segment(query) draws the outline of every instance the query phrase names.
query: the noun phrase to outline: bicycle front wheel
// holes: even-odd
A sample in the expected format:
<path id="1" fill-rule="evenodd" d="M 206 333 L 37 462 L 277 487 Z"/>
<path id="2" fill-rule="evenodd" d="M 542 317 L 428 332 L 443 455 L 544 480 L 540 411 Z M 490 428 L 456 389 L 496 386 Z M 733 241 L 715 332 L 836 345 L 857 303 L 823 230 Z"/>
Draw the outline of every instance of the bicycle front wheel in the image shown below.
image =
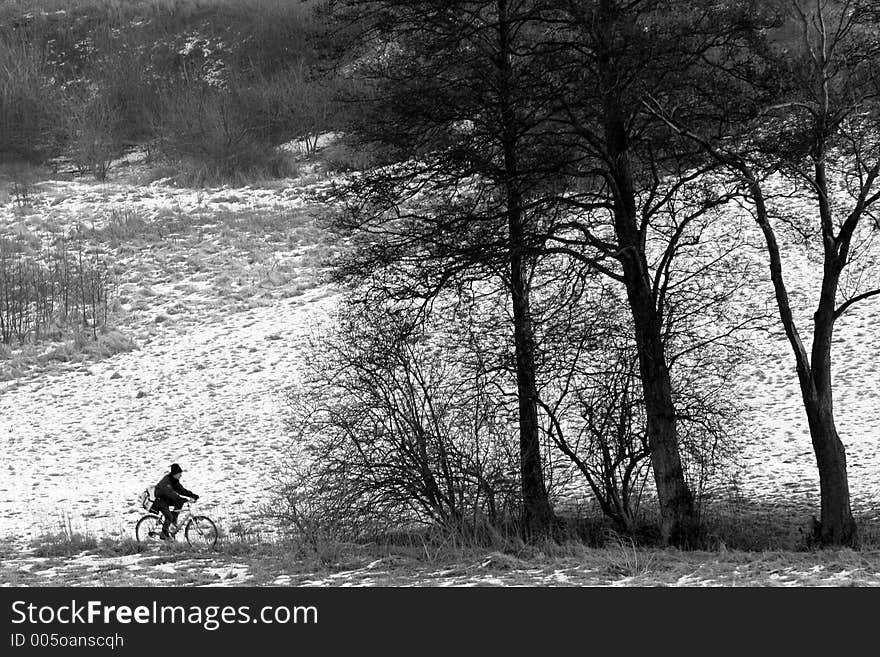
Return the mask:
<path id="1" fill-rule="evenodd" d="M 135 530 L 136 539 L 139 543 L 158 542 L 162 540 L 160 536 L 162 527 L 162 520 L 157 516 L 149 514 L 139 519 L 136 525 Z"/>
<path id="2" fill-rule="evenodd" d="M 190 546 L 199 549 L 213 549 L 216 545 L 218 538 L 218 531 L 214 522 L 206 516 L 193 516 L 187 523 L 185 529 L 185 537 Z"/>

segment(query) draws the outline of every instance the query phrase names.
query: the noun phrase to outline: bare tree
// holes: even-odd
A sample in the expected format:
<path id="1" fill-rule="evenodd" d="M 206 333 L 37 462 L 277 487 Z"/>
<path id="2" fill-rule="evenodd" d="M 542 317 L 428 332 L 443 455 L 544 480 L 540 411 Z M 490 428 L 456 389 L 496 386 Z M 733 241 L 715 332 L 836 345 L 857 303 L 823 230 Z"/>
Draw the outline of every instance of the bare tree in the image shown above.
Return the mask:
<path id="1" fill-rule="evenodd" d="M 343 190 L 351 202 L 341 226 L 360 235 L 361 249 L 344 271 L 363 277 L 364 272 L 373 272 L 373 280 L 397 288 L 390 293 L 428 299 L 454 282 L 488 276 L 504 282 L 509 297 L 519 410 L 520 467 L 524 532 L 531 537 L 546 536 L 551 530 L 552 516 L 541 459 L 538 402 L 535 375 L 530 269 L 535 256 L 534 235 L 543 210 L 544 188 L 557 184 L 556 174 L 547 167 L 552 148 L 540 110 L 542 82 L 531 65 L 536 9 L 534 2 L 487 1 L 451 2 L 430 1 L 382 2 L 355 0 L 346 4 L 360 15 L 371 15 L 357 60 L 349 67 L 373 91 L 364 104 L 363 120 L 352 127 L 366 140 L 381 144 L 404 164 L 373 170 Z M 376 278 L 377 265 L 394 274 Z"/>
<path id="2" fill-rule="evenodd" d="M 605 515 L 626 532 L 635 530 L 645 479 L 651 472 L 646 414 L 633 321 L 622 287 L 606 276 L 569 260 L 569 266 L 548 257 L 542 266 L 555 274 L 543 277 L 536 308 L 540 402 L 550 423 L 546 430 L 554 444 L 574 464 Z M 763 313 L 745 312 L 737 297 L 744 283 L 755 274 L 755 268 L 738 257 L 743 236 L 731 229 L 717 230 L 718 217 L 710 216 L 690 225 L 686 238 L 677 245 L 679 263 L 661 284 L 664 313 L 662 341 L 667 355 L 676 412 L 678 446 L 685 478 L 695 495 L 696 511 L 702 516 L 703 501 L 720 468 L 734 453 L 734 437 L 740 425 L 731 383 L 739 373 L 738 365 L 749 346 L 744 335 L 767 320 Z M 647 252 L 649 262 L 664 261 L 669 243 L 667 232 L 674 230 L 674 212 L 669 212 L 665 224 L 658 217 L 650 233 Z"/>
<path id="3" fill-rule="evenodd" d="M 880 171 L 880 142 L 878 135 L 880 53 L 876 39 L 880 19 L 874 3 L 857 0 L 834 2 L 783 0 L 771 4 L 776 13 L 776 29 L 752 31 L 750 40 L 723 66 L 713 61 L 706 81 L 714 79 L 722 129 L 712 132 L 696 128 L 661 99 L 653 99 L 650 108 L 728 169 L 743 186 L 750 211 L 763 237 L 779 318 L 792 351 L 819 472 L 821 499 L 821 516 L 816 539 L 827 545 L 855 545 L 858 541 L 856 525 L 852 516 L 844 446 L 837 431 L 833 408 L 832 363 L 833 333 L 836 321 L 855 304 L 880 294 L 880 289 L 870 286 L 864 270 L 858 271 L 858 256 L 870 249 L 871 232 L 877 225 L 873 212 L 880 195 L 876 181 Z M 783 253 L 787 234 L 820 254 L 821 274 L 811 331 L 812 344 L 806 343 L 792 303 Z M 784 208 L 792 194 L 784 195 L 780 209 L 777 175 L 791 188 L 804 187 L 814 204 L 815 217 L 795 216 Z M 738 107 L 736 120 L 730 122 L 732 106 Z M 849 273 L 855 285 L 845 285 Z"/>
<path id="4" fill-rule="evenodd" d="M 710 27 L 716 19 L 715 3 L 704 2 L 685 12 L 667 0 L 631 4 L 604 0 L 590 3 L 478 2 L 347 3 L 358 9 L 369 7 L 376 20 L 369 48 L 353 66 L 373 87 L 378 111 L 363 116 L 379 129 L 359 126 L 364 138 L 386 144 L 392 159 L 408 159 L 407 165 L 373 172 L 349 188 L 349 197 L 362 201 L 346 227 L 366 237 L 364 253 L 388 263 L 418 264 L 422 295 L 460 279 L 482 275 L 502 276 L 509 286 L 520 390 L 524 496 L 532 500 L 547 499 L 538 472 L 537 402 L 529 269 L 547 255 L 567 256 L 613 279 L 626 289 L 637 344 L 651 458 L 666 540 L 682 546 L 699 543 L 699 521 L 680 458 L 674 389 L 663 335 L 667 317 L 666 292 L 681 247 L 700 236 L 690 228 L 733 196 L 703 176 L 717 165 L 642 106 L 642 101 L 659 88 L 673 88 L 683 99 L 691 88 L 681 80 L 691 65 L 720 44 Z M 677 203 L 676 220 L 656 261 L 649 258 L 646 235 Z M 548 517 L 543 501 L 534 508 L 533 517 Z"/>
<path id="5" fill-rule="evenodd" d="M 663 536 L 669 542 L 683 546 L 700 544 L 699 518 L 682 465 L 675 394 L 664 336 L 668 310 L 666 299 L 669 277 L 681 266 L 680 249 L 700 236 L 691 228 L 732 198 L 732 192 L 707 176 L 717 166 L 644 108 L 642 102 L 660 89 L 698 114 L 700 103 L 694 101 L 686 74 L 692 65 L 723 44 L 727 32 L 708 28 L 731 21 L 728 10 L 710 2 L 695 2 L 686 7 L 667 0 L 632 2 L 597 0 L 593 2 L 553 2 L 544 51 L 555 72 L 547 77 L 554 102 L 552 112 L 558 138 L 568 146 L 559 150 L 571 156 L 563 168 L 574 190 L 559 200 L 568 209 L 545 227 L 546 250 L 581 260 L 623 286 L 633 321 L 653 472 L 661 510 Z M 674 205 L 676 218 L 656 261 L 649 254 L 648 236 L 656 225 L 662 224 Z"/>

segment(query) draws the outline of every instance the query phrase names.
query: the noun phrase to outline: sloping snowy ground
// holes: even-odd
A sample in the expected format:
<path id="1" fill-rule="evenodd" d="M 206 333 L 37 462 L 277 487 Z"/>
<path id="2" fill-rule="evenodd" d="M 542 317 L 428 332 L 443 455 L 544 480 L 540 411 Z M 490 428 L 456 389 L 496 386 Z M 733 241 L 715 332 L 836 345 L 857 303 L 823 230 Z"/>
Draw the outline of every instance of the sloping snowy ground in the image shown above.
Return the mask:
<path id="1" fill-rule="evenodd" d="M 158 184 L 145 187 L 58 181 L 33 185 L 30 209 L 23 213 L 9 200 L 0 211 L 0 229 L 37 232 L 80 221 L 106 227 L 120 211 L 144 218 L 148 227 L 163 226 L 164 233 L 106 248 L 118 260 L 121 281 L 118 326 L 137 343 L 139 349 L 98 362 L 47 363 L 0 385 L 0 535 L 27 537 L 57 531 L 62 523 L 91 533 L 130 536 L 139 511 L 134 504 L 138 493 L 159 479 L 171 462 L 180 462 L 187 471 L 182 483 L 203 495 L 203 509 L 226 525 L 248 517 L 250 509 L 269 500 L 266 488 L 286 440 L 283 429 L 283 392 L 296 381 L 298 353 L 310 331 L 324 322 L 334 306 L 334 295 L 315 277 L 315 249 L 331 249 L 308 214 L 310 188 L 291 183 L 270 188 L 183 190 Z M 752 431 L 743 437 L 743 467 L 738 480 L 739 490 L 746 498 L 799 505 L 817 503 L 818 481 L 787 342 L 776 331 L 755 337 L 768 354 L 745 369 L 737 394 L 743 399 Z M 872 299 L 840 320 L 834 357 L 839 427 L 847 446 L 855 507 L 863 515 L 880 517 L 880 339 L 880 301 Z M 815 278 L 816 270 L 793 259 L 792 287 Z M 770 287 L 762 282 L 751 294 L 758 301 L 770 299 Z M 807 318 L 811 300 L 798 298 L 800 318 Z"/>
<path id="2" fill-rule="evenodd" d="M 98 533 L 131 530 L 139 512 L 133 506 L 139 491 L 159 480 L 173 461 L 184 466 L 183 484 L 203 496 L 209 514 L 246 517 L 250 509 L 268 500 L 264 491 L 285 441 L 283 429 L 283 389 L 296 380 L 296 350 L 310 330 L 310 322 L 333 302 L 318 290 L 273 305 L 233 314 L 145 345 L 141 349 L 56 377 L 28 382 L 0 396 L 0 410 L 4 426 L 0 438 L 4 475 L 0 481 L 0 534 L 47 531 L 67 513 L 78 526 Z M 210 509 L 222 503 L 224 510 Z"/>
<path id="3" fill-rule="evenodd" d="M 761 353 L 743 368 L 737 391 L 746 409 L 746 424 L 751 430 L 742 437 L 743 467 L 738 478 L 744 495 L 753 499 L 819 509 L 818 474 L 796 375 L 793 352 L 779 324 L 766 256 L 755 226 L 750 227 L 758 248 L 741 256 L 753 259 L 761 278 L 749 293 L 751 304 L 766 303 L 773 319 L 768 332 L 755 333 L 751 338 Z M 835 393 L 834 408 L 838 431 L 846 447 L 853 509 L 866 518 L 880 519 L 880 296 L 852 305 L 836 322 L 832 352 L 832 372 Z M 807 350 L 811 348 L 812 318 L 818 299 L 822 270 L 819 254 L 801 248 L 790 237 L 782 240 L 783 271 L 798 328 Z M 860 267 L 851 266 L 843 278 L 841 290 L 844 299 L 857 292 L 880 288 L 880 232 L 868 226 L 859 239 Z M 815 201 L 783 194 L 784 186 L 777 182 L 778 199 L 771 201 L 771 210 L 777 213 L 775 225 L 782 236 L 782 217 L 814 217 L 817 211 Z M 840 195 L 831 202 L 840 217 L 845 217 L 849 206 Z M 741 217 L 750 225 L 748 214 Z"/>
<path id="4" fill-rule="evenodd" d="M 115 324 L 135 340 L 139 348 L 100 362 L 39 363 L 23 375 L 0 384 L 0 535 L 31 537 L 70 524 L 75 531 L 129 535 L 140 510 L 135 507 L 137 493 L 158 481 L 173 461 L 187 469 L 182 483 L 203 496 L 202 510 L 230 523 L 268 501 L 267 487 L 284 443 L 284 389 L 296 382 L 297 349 L 333 306 L 333 297 L 319 285 L 309 253 L 320 246 L 303 200 L 309 189 L 191 191 L 159 186 L 144 188 L 63 182 L 37 185 L 27 214 L 6 205 L 0 225 L 7 229 L 36 231 L 39 226 L 57 227 L 88 219 L 100 227 L 115 210 L 134 214 L 153 227 L 163 215 L 174 216 L 177 233 L 165 238 L 152 237 L 108 251 L 120 268 L 122 308 Z M 263 217 L 262 223 L 248 224 L 246 216 Z"/>
<path id="5" fill-rule="evenodd" d="M 819 500 L 818 474 L 789 345 L 782 337 L 776 336 L 765 344 L 770 355 L 746 369 L 739 390 L 746 407 L 752 431 L 742 439 L 744 449 L 739 481 L 743 496 L 757 500 L 786 502 L 794 506 L 818 508 Z M 854 510 L 868 518 L 880 519 L 880 301 L 874 299 L 852 309 L 839 321 L 833 351 L 833 372 L 835 387 L 835 412 L 839 433 L 846 447 L 850 487 Z"/>

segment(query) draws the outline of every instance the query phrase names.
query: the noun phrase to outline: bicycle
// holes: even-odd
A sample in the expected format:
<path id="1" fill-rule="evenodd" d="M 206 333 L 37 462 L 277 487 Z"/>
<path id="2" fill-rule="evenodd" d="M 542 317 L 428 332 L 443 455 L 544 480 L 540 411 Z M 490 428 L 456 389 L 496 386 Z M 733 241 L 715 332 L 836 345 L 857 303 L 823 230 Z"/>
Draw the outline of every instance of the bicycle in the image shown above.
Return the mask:
<path id="1" fill-rule="evenodd" d="M 177 521 L 169 525 L 169 538 L 164 540 L 175 540 L 178 532 L 183 527 L 185 539 L 190 546 L 199 549 L 213 549 L 216 545 L 219 535 L 216 525 L 208 516 L 194 514 L 193 509 L 193 504 L 192 500 L 187 500 L 183 507 L 178 513 Z M 153 509 L 153 502 L 147 489 L 141 496 L 141 505 L 149 512 L 138 520 L 135 526 L 135 538 L 140 543 L 162 542 L 161 533 L 164 520 L 160 513 Z"/>

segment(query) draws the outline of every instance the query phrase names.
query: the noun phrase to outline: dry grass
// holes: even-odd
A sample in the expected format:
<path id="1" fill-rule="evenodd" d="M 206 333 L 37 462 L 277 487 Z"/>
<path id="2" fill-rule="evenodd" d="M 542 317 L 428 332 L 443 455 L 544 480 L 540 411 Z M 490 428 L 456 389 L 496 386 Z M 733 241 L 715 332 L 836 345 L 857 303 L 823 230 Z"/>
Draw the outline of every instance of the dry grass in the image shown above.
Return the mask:
<path id="1" fill-rule="evenodd" d="M 510 550 L 457 546 L 447 541 L 432 552 L 424 545 L 394 543 L 336 544 L 334 559 L 323 558 L 296 541 L 269 541 L 244 537 L 227 537 L 213 554 L 199 553 L 180 543 L 145 548 L 130 539 L 97 541 L 87 535 L 59 533 L 35 541 L 30 549 L 18 554 L 12 549 L 0 552 L 0 580 L 23 585 L 103 585 L 107 586 L 152 585 L 199 585 L 229 583 L 240 585 L 344 585 L 593 586 L 843 586 L 880 585 L 880 553 L 877 549 L 806 551 L 797 552 L 776 550 L 753 552 L 726 549 L 684 552 L 678 550 L 641 547 L 624 537 L 612 538 L 606 547 L 590 548 L 578 543 L 548 543 L 526 549 L 512 541 Z"/>
<path id="2" fill-rule="evenodd" d="M 638 547 L 632 538 L 615 535 L 610 542 L 609 547 L 605 549 L 606 554 L 607 570 L 612 576 L 635 577 L 644 576 L 650 573 L 656 557 L 654 551 L 647 551 Z"/>
<path id="3" fill-rule="evenodd" d="M 92 361 L 98 361 L 112 356 L 119 353 L 125 353 L 136 349 L 136 344 L 128 337 L 119 331 L 112 330 L 99 334 L 94 340 L 89 335 L 77 333 L 72 340 L 68 340 L 41 356 L 44 360 L 67 361 L 85 359 Z"/>
<path id="4" fill-rule="evenodd" d="M 33 556 L 44 558 L 71 556 L 96 549 L 99 545 L 96 537 L 90 534 L 67 531 L 61 531 L 57 533 L 45 535 L 31 542 L 30 546 L 33 550 Z"/>
<path id="5" fill-rule="evenodd" d="M 98 362 L 120 353 L 125 353 L 138 349 L 135 341 L 121 331 L 111 330 L 99 333 L 95 339 L 90 333 L 79 330 L 67 331 L 69 337 L 51 343 L 29 344 L 14 346 L 0 344 L 0 381 L 11 381 L 27 374 L 52 368 L 58 363 L 84 364 Z"/>
<path id="6" fill-rule="evenodd" d="M 126 538 L 117 540 L 105 538 L 100 541 L 98 548 L 98 553 L 108 557 L 119 556 L 124 556 L 143 553 L 147 550 L 147 546 L 132 538 Z"/>
<path id="7" fill-rule="evenodd" d="M 11 381 L 34 372 L 44 371 L 60 363 L 84 365 L 130 351 L 164 325 L 199 323 L 211 315 L 267 305 L 277 299 L 301 295 L 321 282 L 320 267 L 325 265 L 331 251 L 320 213 L 313 208 L 261 208 L 190 213 L 168 209 L 148 217 L 142 210 L 124 205 L 101 209 L 104 215 L 86 224 L 75 217 L 62 226 L 59 219 L 38 218 L 17 224 L 14 229 L 38 251 L 48 239 L 77 226 L 88 249 L 98 251 L 112 263 L 117 289 L 108 320 L 109 329 L 94 337 L 72 327 L 48 343 L 0 346 L 0 381 Z M 242 193 L 230 189 L 220 200 L 242 204 Z"/>

